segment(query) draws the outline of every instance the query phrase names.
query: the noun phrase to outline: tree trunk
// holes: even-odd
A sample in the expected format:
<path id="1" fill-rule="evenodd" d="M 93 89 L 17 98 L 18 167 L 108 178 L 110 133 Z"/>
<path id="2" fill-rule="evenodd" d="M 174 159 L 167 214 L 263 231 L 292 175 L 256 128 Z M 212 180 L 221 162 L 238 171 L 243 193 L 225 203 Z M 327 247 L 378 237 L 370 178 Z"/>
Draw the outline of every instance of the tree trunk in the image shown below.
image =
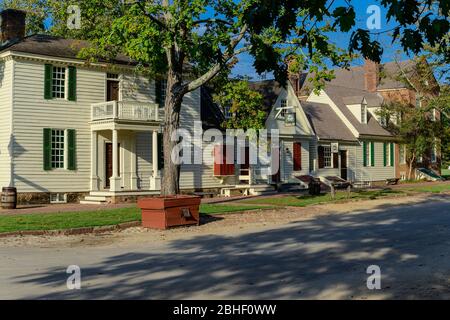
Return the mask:
<path id="1" fill-rule="evenodd" d="M 172 134 L 179 128 L 180 112 L 183 97 L 182 90 L 182 81 L 181 72 L 174 71 L 169 69 L 167 81 L 167 85 L 165 105 L 165 115 L 163 133 L 163 142 L 164 164 L 163 175 L 161 183 L 161 195 L 166 196 L 179 194 L 180 189 L 179 184 L 180 165 L 173 162 L 171 156 L 172 151 L 178 142 L 176 141 L 171 141 Z"/>
<path id="2" fill-rule="evenodd" d="M 409 169 L 408 176 L 408 180 L 411 180 L 412 173 L 412 169 L 415 161 L 415 155 L 414 153 L 411 159 L 410 158 Z"/>

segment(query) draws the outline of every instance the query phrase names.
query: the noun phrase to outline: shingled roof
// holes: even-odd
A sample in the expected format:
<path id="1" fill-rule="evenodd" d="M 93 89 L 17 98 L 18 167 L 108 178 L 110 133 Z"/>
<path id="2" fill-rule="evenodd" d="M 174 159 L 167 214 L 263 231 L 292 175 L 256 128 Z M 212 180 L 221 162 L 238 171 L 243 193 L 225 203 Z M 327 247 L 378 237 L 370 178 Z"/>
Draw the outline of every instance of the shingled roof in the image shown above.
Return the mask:
<path id="1" fill-rule="evenodd" d="M 19 41 L 8 45 L 0 49 L 0 52 L 11 51 L 35 54 L 56 57 L 74 59 L 79 59 L 78 54 L 82 48 L 87 48 L 91 46 L 88 41 L 62 38 L 48 35 L 43 35 L 39 34 L 26 37 Z M 135 64 L 132 59 L 119 53 L 111 62 L 119 64 L 128 64 L 130 65 Z"/>
<path id="2" fill-rule="evenodd" d="M 368 92 L 363 90 L 355 89 L 339 86 L 327 85 L 324 90 L 329 97 L 353 126 L 361 135 L 382 136 L 392 136 L 392 134 L 381 126 L 375 117 L 369 114 L 367 124 L 361 123 L 353 114 L 349 109 L 345 101 L 347 97 L 351 97 L 360 96 L 365 98 L 368 104 L 368 107 L 374 107 L 381 106 L 383 99 L 379 94 Z"/>
<path id="3" fill-rule="evenodd" d="M 356 142 L 357 139 L 329 105 L 320 103 L 302 101 L 301 105 L 315 133 L 320 140 L 326 140 Z"/>
<path id="4" fill-rule="evenodd" d="M 380 81 L 376 90 L 393 89 L 403 88 L 407 85 L 401 81 L 397 79 L 401 69 L 408 74 L 414 71 L 415 62 L 412 59 L 399 62 L 389 62 L 384 64 L 380 64 Z M 334 69 L 335 78 L 325 84 L 330 85 L 342 86 L 361 90 L 365 90 L 365 82 L 364 75 L 365 73 L 364 66 L 355 66 L 348 69 L 341 69 L 343 68 Z M 312 77 L 314 73 L 302 73 L 299 80 L 302 88 L 301 93 L 303 95 L 309 95 L 312 88 L 308 79 Z"/>

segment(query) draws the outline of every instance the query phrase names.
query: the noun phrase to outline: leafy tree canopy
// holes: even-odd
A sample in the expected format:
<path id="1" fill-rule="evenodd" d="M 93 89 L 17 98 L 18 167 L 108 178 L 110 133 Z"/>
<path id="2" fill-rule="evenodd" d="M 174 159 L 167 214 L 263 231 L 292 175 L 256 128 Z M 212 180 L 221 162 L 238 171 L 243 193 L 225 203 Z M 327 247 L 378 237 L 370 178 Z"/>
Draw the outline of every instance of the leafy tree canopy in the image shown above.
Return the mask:
<path id="1" fill-rule="evenodd" d="M 242 129 L 246 130 L 250 128 L 255 129 L 263 129 L 265 126 L 266 112 L 261 110 L 264 103 L 263 100 L 263 96 L 258 92 L 251 89 L 248 82 L 244 80 L 238 81 L 231 81 L 224 85 L 219 94 L 215 95 L 215 100 L 222 106 L 228 107 L 231 114 L 231 118 L 225 120 L 224 125 L 225 128 L 234 129 Z"/>
<path id="2" fill-rule="evenodd" d="M 200 77 L 211 70 L 200 82 L 206 81 L 221 72 L 227 72 L 236 63 L 240 53 L 248 51 L 255 59 L 254 66 L 257 72 L 273 71 L 277 79 L 283 82 L 286 78 L 286 58 L 290 57 L 292 69 L 308 69 L 316 74 L 315 84 L 320 85 L 323 79 L 331 76 L 325 71 L 328 61 L 337 66 L 346 66 L 354 53 L 360 52 L 364 57 L 378 61 L 383 50 L 379 42 L 374 40 L 370 31 L 362 29 L 354 30 L 356 15 L 351 0 L 338 7 L 333 0 L 317 0 L 294 1 L 290 0 L 215 0 L 164 0 L 156 1 L 86 0 L 78 1 L 82 15 L 82 30 L 68 30 L 66 26 L 67 6 L 74 3 L 68 0 L 48 0 L 53 8 L 54 24 L 53 32 L 66 36 L 93 40 L 97 45 L 95 50 L 91 50 L 90 55 L 110 55 L 121 50 L 138 61 L 151 67 L 151 71 L 161 74 L 169 70 L 168 59 L 176 58 L 192 64 L 189 70 Z M 381 4 L 387 8 L 387 18 L 397 23 L 392 36 L 400 41 L 406 51 L 417 53 L 427 44 L 439 48 L 439 52 L 449 61 L 448 40 L 445 36 L 449 31 L 448 15 L 450 6 L 447 0 L 404 0 L 382 0 Z M 333 44 L 329 36 L 336 32 L 351 32 L 352 36 L 347 51 L 342 51 Z M 189 89 L 197 87 L 193 84 Z"/>

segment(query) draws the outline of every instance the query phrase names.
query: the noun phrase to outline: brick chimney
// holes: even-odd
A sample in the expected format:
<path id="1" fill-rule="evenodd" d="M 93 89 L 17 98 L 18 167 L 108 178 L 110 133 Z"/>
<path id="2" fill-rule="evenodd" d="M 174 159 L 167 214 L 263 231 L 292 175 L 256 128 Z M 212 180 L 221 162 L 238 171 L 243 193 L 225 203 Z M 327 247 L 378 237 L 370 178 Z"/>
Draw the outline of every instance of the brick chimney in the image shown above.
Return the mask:
<path id="1" fill-rule="evenodd" d="M 6 9 L 0 13 L 1 24 L 0 25 L 1 30 L 0 31 L 0 38 L 1 44 L 5 44 L 5 43 L 21 39 L 25 37 L 25 22 L 26 14 L 24 11 L 12 9 Z"/>
<path id="2" fill-rule="evenodd" d="M 364 69 L 365 73 L 364 75 L 365 85 L 365 89 L 370 92 L 376 92 L 379 82 L 379 63 L 366 59 L 365 62 Z"/>

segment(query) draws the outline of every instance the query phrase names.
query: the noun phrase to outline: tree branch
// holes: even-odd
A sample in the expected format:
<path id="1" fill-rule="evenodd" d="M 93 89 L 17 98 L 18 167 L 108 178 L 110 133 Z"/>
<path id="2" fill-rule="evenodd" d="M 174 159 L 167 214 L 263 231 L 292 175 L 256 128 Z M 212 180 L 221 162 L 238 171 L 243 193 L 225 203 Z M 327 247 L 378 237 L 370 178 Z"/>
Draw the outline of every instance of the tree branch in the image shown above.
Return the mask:
<path id="1" fill-rule="evenodd" d="M 208 71 L 198 78 L 184 85 L 184 93 L 190 92 L 195 90 L 215 77 L 228 62 L 230 60 L 234 57 L 243 52 L 244 52 L 250 48 L 249 46 L 246 46 L 237 50 L 235 49 L 244 37 L 248 29 L 248 25 L 244 25 L 241 29 L 238 36 L 231 42 L 230 46 L 226 52 L 223 57 L 223 61 L 217 63 Z"/>
<path id="2" fill-rule="evenodd" d="M 126 3 L 129 5 L 137 4 L 143 13 L 143 14 L 162 28 L 166 30 L 168 30 L 167 26 L 161 20 L 154 16 L 150 14 L 145 10 L 145 6 L 142 0 L 139 0 L 133 3 Z"/>
<path id="3" fill-rule="evenodd" d="M 230 22 L 222 19 L 213 18 L 209 18 L 207 19 L 201 19 L 193 22 L 194 25 L 198 25 L 200 24 L 212 22 L 210 23 L 220 23 L 232 26 L 234 24 Z"/>

